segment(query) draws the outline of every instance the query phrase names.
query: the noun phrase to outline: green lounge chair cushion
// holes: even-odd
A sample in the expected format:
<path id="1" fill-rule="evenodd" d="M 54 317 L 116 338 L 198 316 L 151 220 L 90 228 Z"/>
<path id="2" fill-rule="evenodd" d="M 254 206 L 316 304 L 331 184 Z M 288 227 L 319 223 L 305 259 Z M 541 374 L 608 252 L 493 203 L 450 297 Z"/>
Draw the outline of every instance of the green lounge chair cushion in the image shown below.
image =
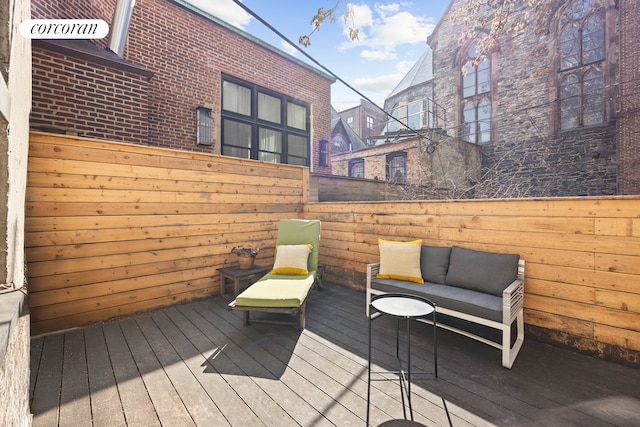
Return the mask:
<path id="1" fill-rule="evenodd" d="M 305 277 L 297 276 L 269 275 L 266 276 L 246 289 L 236 297 L 236 306 L 261 307 L 299 307 L 305 300 L 315 280 L 315 271 Z"/>

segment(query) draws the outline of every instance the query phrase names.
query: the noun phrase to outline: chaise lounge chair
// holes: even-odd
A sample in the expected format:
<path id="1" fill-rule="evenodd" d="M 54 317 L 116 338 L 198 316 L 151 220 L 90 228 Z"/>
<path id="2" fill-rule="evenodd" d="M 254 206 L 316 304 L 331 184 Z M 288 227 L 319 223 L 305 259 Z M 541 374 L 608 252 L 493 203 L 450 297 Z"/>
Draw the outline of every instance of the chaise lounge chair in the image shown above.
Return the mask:
<path id="1" fill-rule="evenodd" d="M 248 325 L 250 312 L 260 312 L 288 314 L 292 316 L 298 315 L 298 321 L 293 320 L 289 322 L 280 320 L 252 320 L 256 322 L 279 323 L 298 325 L 302 331 L 305 327 L 306 297 L 316 281 L 322 287 L 318 273 L 318 260 L 321 223 L 317 220 L 301 220 L 289 219 L 280 221 L 276 243 L 276 252 L 273 270 L 264 276 L 241 293 L 228 306 L 229 310 L 243 310 L 243 325 Z"/>

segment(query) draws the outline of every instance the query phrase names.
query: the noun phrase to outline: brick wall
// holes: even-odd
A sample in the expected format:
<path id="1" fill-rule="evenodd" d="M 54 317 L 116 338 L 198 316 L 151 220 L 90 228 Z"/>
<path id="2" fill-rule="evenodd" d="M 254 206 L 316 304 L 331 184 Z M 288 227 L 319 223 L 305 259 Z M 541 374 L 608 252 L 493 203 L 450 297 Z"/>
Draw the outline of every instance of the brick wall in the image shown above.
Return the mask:
<path id="1" fill-rule="evenodd" d="M 640 81 L 640 38 L 636 30 L 640 21 L 640 2 L 631 0 L 620 1 L 620 8 L 621 80 L 620 90 L 621 108 L 618 126 L 619 134 L 619 154 L 618 158 L 620 174 L 618 178 L 619 194 L 640 194 L 640 142 L 638 136 L 638 129 L 640 129 Z"/>
<path id="2" fill-rule="evenodd" d="M 33 74 L 32 78 L 33 94 L 31 117 L 31 128 L 57 132 L 68 132 L 84 136 L 143 144 L 148 141 L 148 79 L 144 76 L 93 63 L 87 60 L 39 48 L 33 46 L 32 53 Z"/>
<path id="3" fill-rule="evenodd" d="M 375 105 L 363 99 L 361 99 L 358 106 L 339 112 L 345 126 L 347 125 L 347 118 L 349 117 L 353 118 L 352 129 L 365 143 L 370 136 L 379 136 L 386 122 L 386 115 Z M 367 128 L 367 117 L 372 116 L 374 125 L 372 129 Z"/>
<path id="4" fill-rule="evenodd" d="M 387 155 L 391 153 L 402 152 L 407 154 L 407 166 L 408 184 L 416 186 L 425 186 L 429 189 L 409 189 L 420 193 L 406 194 L 407 198 L 449 198 L 470 197 L 475 191 L 475 185 L 479 180 L 480 150 L 477 145 L 454 139 L 442 134 L 435 133 L 430 135 L 436 144 L 434 151 L 426 151 L 427 141 L 420 142 L 418 138 L 410 138 L 397 142 L 370 147 L 352 152 L 334 154 L 332 158 L 332 171 L 334 175 L 348 176 L 349 162 L 355 159 L 364 159 L 364 178 L 383 181 L 387 181 Z"/>
<path id="5" fill-rule="evenodd" d="M 154 77 L 149 81 L 148 102 L 148 137 L 146 144 L 191 151 L 219 152 L 221 73 L 228 74 L 308 103 L 312 106 L 312 157 L 317 171 L 328 172 L 327 168 L 318 168 L 318 141 L 322 139 L 330 140 L 330 92 L 331 78 L 237 30 L 204 17 L 171 0 L 147 0 L 136 2 L 124 55 L 125 59 L 152 72 Z M 33 17 L 71 17 L 100 18 L 111 22 L 116 0 L 68 1 L 34 0 Z M 210 147 L 196 145 L 196 109 L 199 105 L 212 109 L 214 144 Z M 103 46 L 109 42 L 103 39 L 98 45 Z"/>
<path id="6" fill-rule="evenodd" d="M 500 38 L 500 49 L 491 56 L 493 85 L 492 92 L 492 143 L 482 146 L 484 172 L 495 176 L 486 183 L 485 193 L 498 197 L 603 195 L 617 194 L 617 171 L 615 107 L 613 102 L 608 108 L 610 121 L 601 126 L 561 132 L 557 131 L 556 108 L 557 95 L 555 58 L 557 51 L 555 40 L 557 23 L 551 18 L 544 27 L 536 25 L 537 19 L 532 15 L 523 31 L 514 36 Z M 460 85 L 461 73 L 456 61 L 461 49 L 458 44 L 458 36 L 463 32 L 460 23 L 453 23 L 445 16 L 429 41 L 434 57 L 435 102 L 446 109 L 450 136 L 458 136 L 461 124 L 460 99 L 457 95 Z M 607 53 L 612 72 L 607 78 L 608 98 L 615 99 L 618 46 L 614 43 Z M 606 36 L 615 41 L 617 11 L 613 6 L 613 0 L 602 0 L 607 9 L 607 27 L 611 32 Z M 510 181 L 519 183 L 518 190 L 510 192 L 498 175 Z M 516 19 L 523 12 L 515 11 Z M 458 7 L 454 1 L 452 10 Z"/>

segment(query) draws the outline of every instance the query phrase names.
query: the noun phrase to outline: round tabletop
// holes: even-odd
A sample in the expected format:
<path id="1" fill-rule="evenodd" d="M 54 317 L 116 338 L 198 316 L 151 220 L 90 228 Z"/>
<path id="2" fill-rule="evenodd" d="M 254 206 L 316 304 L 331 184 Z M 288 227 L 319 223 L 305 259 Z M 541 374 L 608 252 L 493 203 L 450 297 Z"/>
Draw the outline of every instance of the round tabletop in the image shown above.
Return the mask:
<path id="1" fill-rule="evenodd" d="M 431 314 L 434 310 L 434 307 L 425 301 L 410 297 L 396 296 L 387 296 L 385 295 L 374 300 L 371 304 L 375 309 L 385 314 L 406 318 L 421 317 Z"/>

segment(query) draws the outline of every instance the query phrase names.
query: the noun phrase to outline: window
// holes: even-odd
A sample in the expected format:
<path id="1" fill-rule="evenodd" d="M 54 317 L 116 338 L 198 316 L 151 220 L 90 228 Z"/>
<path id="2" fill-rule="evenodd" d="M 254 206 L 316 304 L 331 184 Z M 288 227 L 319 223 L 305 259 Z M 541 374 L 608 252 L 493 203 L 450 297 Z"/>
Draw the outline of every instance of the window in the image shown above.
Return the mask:
<path id="1" fill-rule="evenodd" d="M 603 123 L 605 119 L 604 69 L 605 65 L 605 20 L 602 10 L 595 7 L 594 0 L 574 0 L 565 10 L 560 20 L 559 37 L 559 57 L 560 61 L 558 75 L 559 99 L 559 117 L 560 129 L 570 129 Z"/>
<path id="2" fill-rule="evenodd" d="M 400 183 L 402 184 L 407 183 L 407 157 L 406 153 L 393 153 L 387 155 L 386 159 L 387 167 L 387 181 L 394 183 Z"/>
<path id="3" fill-rule="evenodd" d="M 353 123 L 354 121 L 353 116 L 349 116 L 351 117 L 347 117 L 347 125 L 351 128 L 353 129 Z"/>
<path id="4" fill-rule="evenodd" d="M 319 143 L 319 166 L 328 166 L 328 141 L 322 139 Z"/>
<path id="5" fill-rule="evenodd" d="M 349 177 L 364 178 L 364 159 L 354 159 L 349 162 Z"/>
<path id="6" fill-rule="evenodd" d="M 462 138 L 469 142 L 477 144 L 485 144 L 490 143 L 491 139 L 491 60 L 487 58 L 482 59 L 479 63 L 475 63 L 478 56 L 477 43 L 473 43 L 467 50 L 463 59 L 463 65 L 464 71 L 462 77 L 461 91 L 462 105 Z"/>
<path id="7" fill-rule="evenodd" d="M 374 117 L 368 115 L 366 118 L 366 123 L 367 129 L 374 129 Z"/>
<path id="8" fill-rule="evenodd" d="M 433 122 L 433 100 L 426 98 L 396 105 L 392 111 L 391 116 L 399 120 L 399 122 L 393 119 L 388 119 L 387 124 L 381 133 L 403 131 L 408 129 L 404 125 L 415 130 L 419 130 L 426 127 L 432 128 Z"/>
<path id="9" fill-rule="evenodd" d="M 221 151 L 223 155 L 260 160 L 267 162 L 292 164 L 305 166 L 309 165 L 310 127 L 310 108 L 306 103 L 229 76 L 223 75 L 222 87 L 221 136 Z"/>

